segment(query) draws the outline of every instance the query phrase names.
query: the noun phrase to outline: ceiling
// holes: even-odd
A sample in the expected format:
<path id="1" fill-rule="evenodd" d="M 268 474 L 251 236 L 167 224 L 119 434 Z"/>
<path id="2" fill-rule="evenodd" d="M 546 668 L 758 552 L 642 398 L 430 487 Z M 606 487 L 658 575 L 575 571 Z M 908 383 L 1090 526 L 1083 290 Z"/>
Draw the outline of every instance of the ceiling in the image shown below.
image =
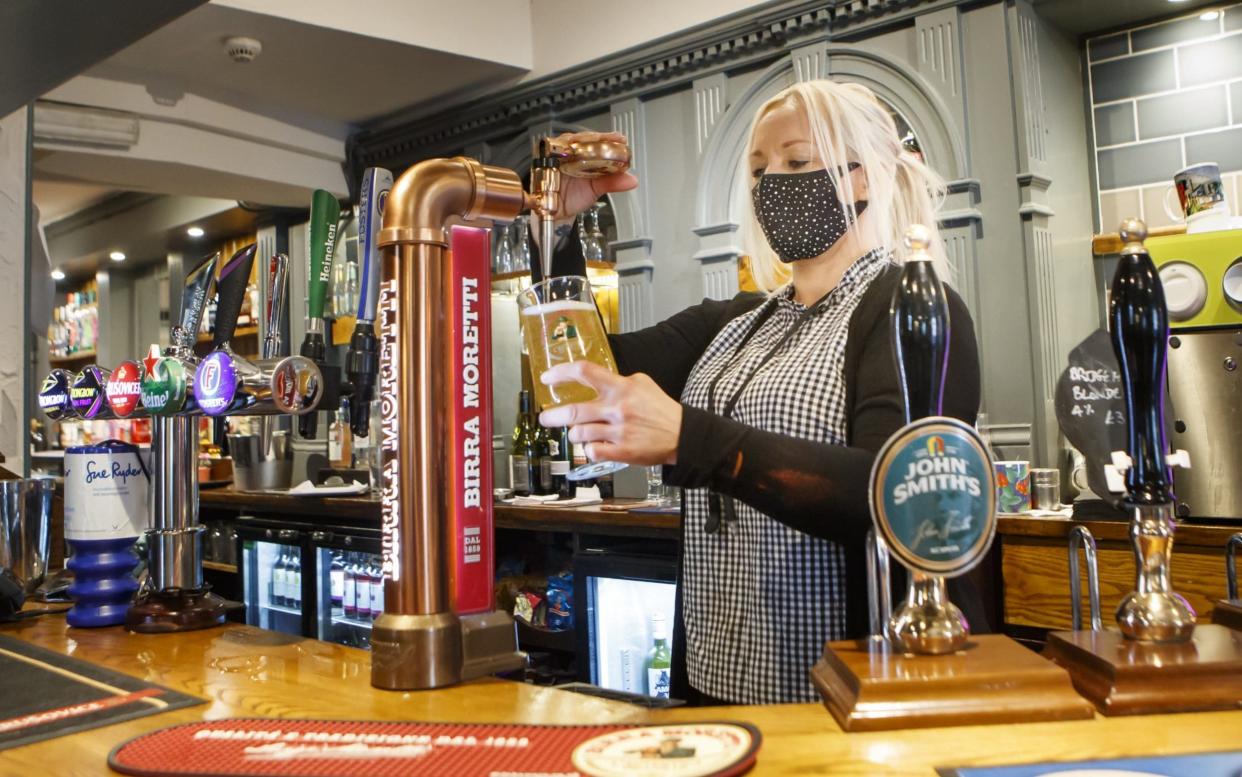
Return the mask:
<path id="1" fill-rule="evenodd" d="M 89 75 L 143 84 L 155 95 L 175 99 L 184 91 L 339 137 L 351 125 L 421 102 L 433 100 L 467 89 L 518 79 L 526 70 L 516 67 L 208 3 L 181 17 L 86 71 Z M 262 52 L 252 63 L 234 63 L 225 52 L 223 39 L 237 34 L 255 38 L 262 42 Z"/>
<path id="2" fill-rule="evenodd" d="M 87 207 L 118 193 L 117 189 L 107 185 L 71 181 L 43 180 L 36 178 L 32 184 L 32 196 L 39 210 L 40 223 L 46 226 Z"/>
<path id="3" fill-rule="evenodd" d="M 208 198 L 155 195 L 135 192 L 112 191 L 109 195 L 56 222 L 43 222 L 51 265 L 67 274 L 63 285 L 71 287 L 101 269 L 128 272 L 165 262 L 170 252 L 183 252 L 191 256 L 208 253 L 227 238 L 255 233 L 258 215 L 229 201 Z M 42 196 L 47 196 L 48 186 L 39 186 L 35 193 L 35 202 L 43 209 Z M 108 255 L 117 249 L 127 256 L 123 262 L 112 262 Z M 189 226 L 201 227 L 205 234 L 193 239 L 186 231 Z M 50 202 L 55 200 L 59 187 L 53 186 Z"/>
<path id="4" fill-rule="evenodd" d="M 1033 6 L 1041 17 L 1069 33 L 1080 34 L 1101 32 L 1130 25 L 1139 22 L 1155 21 L 1165 17 L 1179 16 L 1197 8 L 1223 6 L 1222 0 L 1183 0 L 1177 3 L 1166 0 L 1033 0 Z"/>
<path id="5" fill-rule="evenodd" d="M 0 116 L 4 116 L 81 72 L 81 71 L 206 0 L 92 0 L 88 9 L 80 5 L 76 8 L 61 3 L 52 11 L 47 0 L 4 0 L 0 5 Z"/>

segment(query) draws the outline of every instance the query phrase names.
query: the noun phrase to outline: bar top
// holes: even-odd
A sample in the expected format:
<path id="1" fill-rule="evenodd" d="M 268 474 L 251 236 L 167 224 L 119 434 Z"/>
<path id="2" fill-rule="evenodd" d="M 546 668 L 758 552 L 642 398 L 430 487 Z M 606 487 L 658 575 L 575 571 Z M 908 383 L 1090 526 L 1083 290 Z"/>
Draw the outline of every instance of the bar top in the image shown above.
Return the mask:
<path id="1" fill-rule="evenodd" d="M 173 635 L 131 635 L 118 627 L 94 630 L 67 629 L 63 616 L 53 615 L 0 626 L 0 632 L 205 699 L 209 703 L 48 740 L 3 752 L 3 772 L 17 774 L 107 775 L 106 758 L 111 748 L 141 733 L 193 720 L 245 717 L 548 723 L 666 722 L 704 720 L 749 720 L 764 733 L 754 775 L 935 775 L 934 767 L 1202 752 L 1237 748 L 1242 711 L 1116 718 L 1074 722 L 944 728 L 861 734 L 842 733 L 824 707 L 814 704 L 651 711 L 573 693 L 494 679 L 475 681 L 447 689 L 407 693 L 383 691 L 371 688 L 369 652 L 237 625 Z"/>

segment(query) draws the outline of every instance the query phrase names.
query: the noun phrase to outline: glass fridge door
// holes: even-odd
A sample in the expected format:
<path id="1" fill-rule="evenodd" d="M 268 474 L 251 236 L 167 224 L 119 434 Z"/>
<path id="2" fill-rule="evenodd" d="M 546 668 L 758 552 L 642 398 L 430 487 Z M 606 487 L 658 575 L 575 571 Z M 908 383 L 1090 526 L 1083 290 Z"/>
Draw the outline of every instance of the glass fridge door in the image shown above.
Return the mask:
<path id="1" fill-rule="evenodd" d="M 380 555 L 376 553 L 324 546 L 315 546 L 316 561 L 317 639 L 369 650 L 372 623 L 383 611 L 383 577 L 380 566 Z"/>
<path id="2" fill-rule="evenodd" d="M 250 539 L 245 539 L 242 544 L 242 564 L 247 623 L 261 628 L 299 635 L 303 634 L 302 569 L 304 565 L 300 545 Z"/>
<path id="3" fill-rule="evenodd" d="M 669 669 L 676 590 L 675 583 L 604 576 L 590 576 L 585 579 L 588 601 L 592 684 L 605 688 L 652 696 L 668 697 Z M 663 650 L 658 649 L 656 641 L 662 635 Z"/>

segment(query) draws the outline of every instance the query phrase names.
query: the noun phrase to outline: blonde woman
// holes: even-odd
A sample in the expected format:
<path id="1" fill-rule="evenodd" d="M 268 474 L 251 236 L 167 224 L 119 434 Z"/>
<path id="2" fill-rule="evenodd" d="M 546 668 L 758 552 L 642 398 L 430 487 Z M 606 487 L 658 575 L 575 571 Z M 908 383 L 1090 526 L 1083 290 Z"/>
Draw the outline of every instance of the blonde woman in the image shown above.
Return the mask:
<path id="1" fill-rule="evenodd" d="M 902 150 L 892 117 L 868 88 L 819 80 L 788 87 L 758 109 L 744 159 L 751 198 L 748 236 L 756 280 L 767 293 L 701 303 L 649 329 L 610 338 L 621 376 L 585 362 L 556 366 L 541 377 L 547 383 L 578 381 L 596 388 L 597 400 L 543 411 L 546 427 L 571 426 L 571 440 L 585 443 L 589 457 L 643 465 L 666 464 L 665 481 L 684 488 L 684 511 L 679 616 L 674 641 L 684 683 L 673 691 L 698 703 L 783 703 L 817 699 L 807 675 L 827 640 L 863 636 L 867 627 L 863 540 L 871 524 L 867 498 L 868 474 L 878 448 L 903 422 L 888 310 L 898 273 L 896 249 L 911 222 L 934 227 L 943 183 L 921 160 Z M 960 298 L 950 290 L 951 342 L 944 412 L 973 424 L 979 404 L 979 373 L 972 321 Z M 567 179 L 566 216 L 590 204 L 601 192 L 631 189 L 639 182 L 629 173 L 590 182 Z M 954 595 L 978 631 L 987 628 L 973 591 Z M 938 238 L 935 256 L 941 278 L 950 276 Z"/>

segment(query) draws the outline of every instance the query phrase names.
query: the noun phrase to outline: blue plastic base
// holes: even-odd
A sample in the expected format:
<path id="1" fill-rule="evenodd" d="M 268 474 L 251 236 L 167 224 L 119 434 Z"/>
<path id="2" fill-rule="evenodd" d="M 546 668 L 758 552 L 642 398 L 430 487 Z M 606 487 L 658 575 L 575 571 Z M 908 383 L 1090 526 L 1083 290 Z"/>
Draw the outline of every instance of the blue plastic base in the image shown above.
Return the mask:
<path id="1" fill-rule="evenodd" d="M 67 623 L 72 627 L 90 628 L 120 625 L 125 622 L 126 613 L 138 589 L 138 581 L 132 576 L 138 560 L 132 549 L 137 537 L 106 540 L 69 540 L 72 554 L 66 565 L 74 574 L 74 580 L 67 591 L 76 603 L 67 615 Z"/>

